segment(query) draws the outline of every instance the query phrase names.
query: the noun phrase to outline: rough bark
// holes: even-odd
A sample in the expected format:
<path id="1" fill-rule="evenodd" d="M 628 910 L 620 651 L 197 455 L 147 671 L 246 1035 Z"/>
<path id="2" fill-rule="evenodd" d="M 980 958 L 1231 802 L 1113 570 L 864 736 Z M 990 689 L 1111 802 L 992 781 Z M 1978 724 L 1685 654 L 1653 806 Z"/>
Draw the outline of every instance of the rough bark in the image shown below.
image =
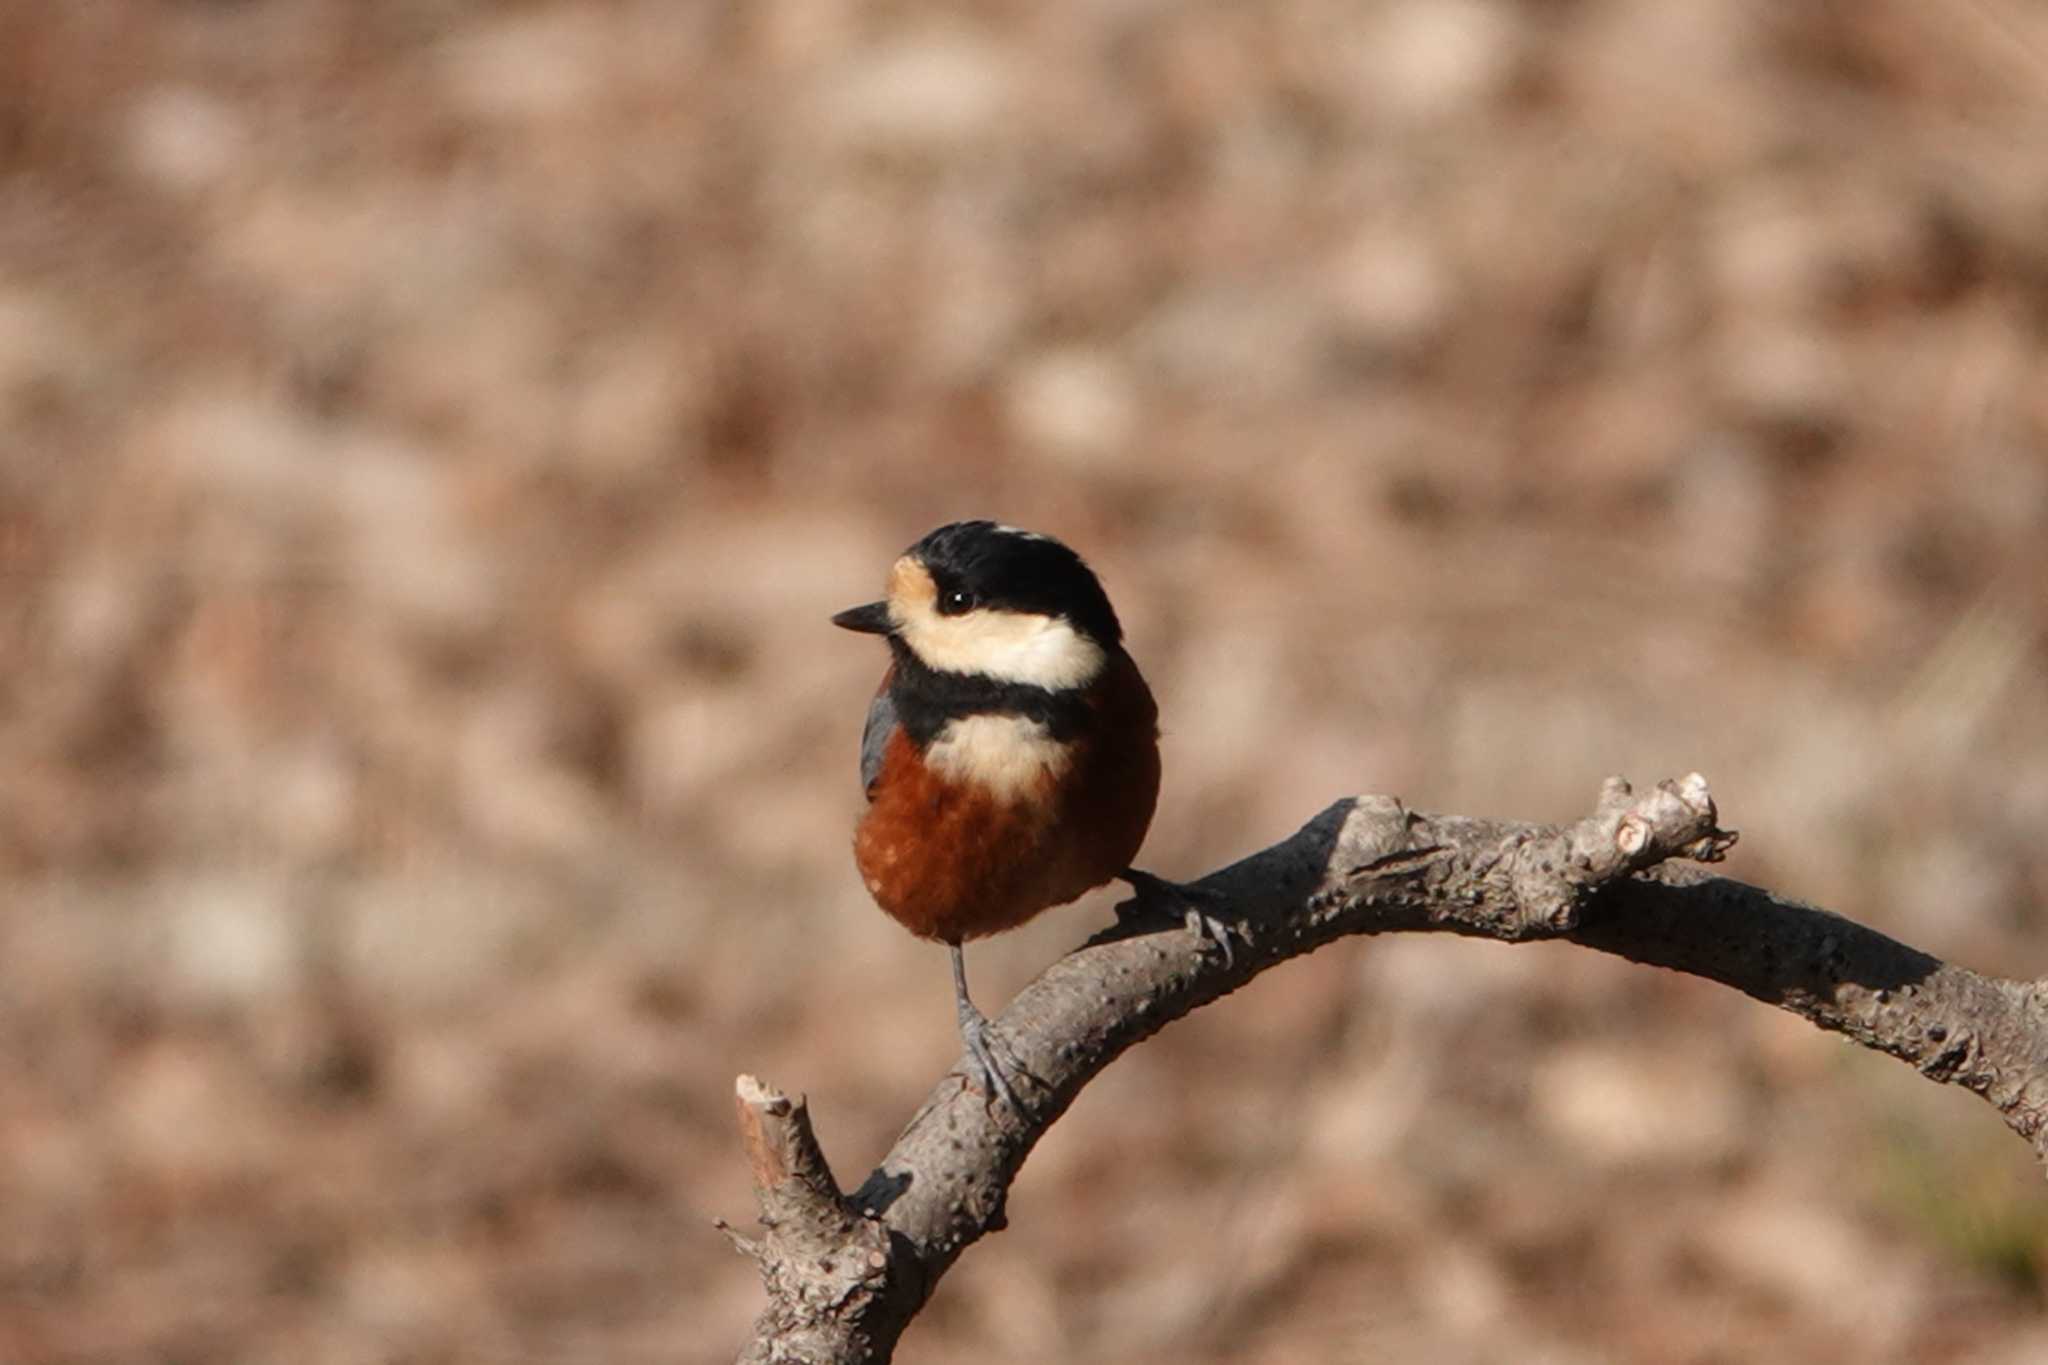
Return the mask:
<path id="1" fill-rule="evenodd" d="M 729 1233 L 760 1264 L 770 1299 L 739 1359 L 750 1363 L 887 1361 L 900 1334 L 965 1247 L 1004 1225 L 1006 1192 L 1027 1154 L 1088 1081 L 1128 1047 L 1278 963 L 1346 935 L 1430 929 L 1509 941 L 1554 938 L 1721 982 L 1985 1097 L 2048 1163 L 2048 1011 L 2039 984 L 1990 978 L 1943 962 L 1844 918 L 1671 860 L 1719 861 L 1736 836 L 1720 829 L 1706 781 L 1696 774 L 1640 794 L 1610 778 L 1590 817 L 1563 827 L 1416 814 L 1385 795 L 1345 799 L 1322 811 L 1290 838 L 1196 882 L 1203 908 L 1242 935 L 1230 960 L 1178 922 L 1132 916 L 1053 964 L 994 1021 L 994 1044 L 1011 1057 L 1021 1111 L 989 1104 L 956 1064 L 858 1191 L 842 1196 L 817 1147 L 803 1103 L 742 1076 L 737 1098 L 765 1233 L 755 1241 Z"/>

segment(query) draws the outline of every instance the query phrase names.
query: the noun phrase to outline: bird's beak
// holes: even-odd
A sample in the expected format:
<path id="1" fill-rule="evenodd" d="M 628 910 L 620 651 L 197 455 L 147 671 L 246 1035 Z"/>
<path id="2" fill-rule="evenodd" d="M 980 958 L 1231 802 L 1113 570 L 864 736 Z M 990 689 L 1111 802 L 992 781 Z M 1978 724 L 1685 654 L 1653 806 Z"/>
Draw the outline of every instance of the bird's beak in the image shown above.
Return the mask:
<path id="1" fill-rule="evenodd" d="M 878 601 L 841 611 L 831 618 L 833 624 L 855 632 L 886 635 L 892 631 L 886 603 Z"/>

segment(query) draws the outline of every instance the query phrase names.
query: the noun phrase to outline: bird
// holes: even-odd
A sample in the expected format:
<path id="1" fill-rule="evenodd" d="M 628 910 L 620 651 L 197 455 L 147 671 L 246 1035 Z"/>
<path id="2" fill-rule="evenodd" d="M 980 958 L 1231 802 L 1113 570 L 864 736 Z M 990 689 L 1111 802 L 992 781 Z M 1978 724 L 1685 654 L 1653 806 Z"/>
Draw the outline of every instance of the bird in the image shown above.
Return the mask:
<path id="1" fill-rule="evenodd" d="M 1157 702 L 1124 646 L 1121 624 L 1098 578 L 1078 553 L 1052 536 L 986 520 L 943 524 L 907 548 L 889 569 L 885 598 L 835 614 L 835 626 L 885 637 L 891 660 L 867 713 L 860 746 L 860 770 L 867 800 L 853 837 L 855 865 L 876 904 L 907 930 L 950 949 L 958 1025 L 970 1071 L 991 1106 L 999 1097 L 1017 1109 L 1016 1095 L 990 1047 L 988 1022 L 967 991 L 963 944 L 1011 929 L 1115 879 L 1130 880 L 1142 903 L 1183 907 L 1186 924 L 1230 950 L 1224 927 L 1175 885 L 1131 867 L 1154 816 L 1161 779 Z"/>

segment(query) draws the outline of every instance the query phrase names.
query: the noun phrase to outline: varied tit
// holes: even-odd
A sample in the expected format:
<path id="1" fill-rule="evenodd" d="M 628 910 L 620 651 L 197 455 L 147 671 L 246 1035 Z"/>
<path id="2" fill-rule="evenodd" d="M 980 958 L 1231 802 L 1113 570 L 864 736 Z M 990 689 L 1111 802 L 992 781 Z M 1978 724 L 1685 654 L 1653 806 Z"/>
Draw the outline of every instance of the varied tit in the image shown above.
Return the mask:
<path id="1" fill-rule="evenodd" d="M 855 863 L 877 904 L 911 932 L 950 947 L 961 1038 L 986 1095 L 1016 1101 L 985 1040 L 986 1020 L 968 997 L 962 943 L 1013 928 L 1114 878 L 1131 880 L 1144 900 L 1177 888 L 1128 867 L 1148 831 L 1161 779 L 1156 708 L 1146 683 L 1122 644 L 1121 624 L 1095 575 L 1075 552 L 1051 537 L 981 520 L 940 526 L 908 549 L 890 570 L 886 598 L 833 616 L 842 628 L 885 636 L 893 659 L 869 710 L 861 744 L 861 770 L 869 804 L 854 837 Z M 1188 923 L 1229 947 L 1214 921 L 1189 908 Z"/>

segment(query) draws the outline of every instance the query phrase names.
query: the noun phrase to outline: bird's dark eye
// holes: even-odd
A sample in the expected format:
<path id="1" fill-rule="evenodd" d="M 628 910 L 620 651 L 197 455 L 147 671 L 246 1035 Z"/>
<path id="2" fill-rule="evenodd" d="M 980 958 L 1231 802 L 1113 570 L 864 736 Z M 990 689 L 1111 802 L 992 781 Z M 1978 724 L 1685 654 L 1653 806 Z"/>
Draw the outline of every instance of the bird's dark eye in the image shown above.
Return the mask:
<path id="1" fill-rule="evenodd" d="M 974 594 L 965 589 L 955 588 L 942 594 L 939 604 L 939 609 L 942 614 L 953 615 L 963 614 L 973 608 L 976 602 Z"/>

